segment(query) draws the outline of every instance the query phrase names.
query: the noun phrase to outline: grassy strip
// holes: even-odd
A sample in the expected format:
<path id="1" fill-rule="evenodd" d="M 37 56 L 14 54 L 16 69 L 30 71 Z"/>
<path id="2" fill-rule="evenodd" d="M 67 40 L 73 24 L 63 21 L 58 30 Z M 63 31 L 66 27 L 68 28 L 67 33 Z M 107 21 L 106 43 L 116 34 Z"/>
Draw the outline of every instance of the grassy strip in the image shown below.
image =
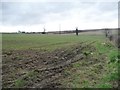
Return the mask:
<path id="1" fill-rule="evenodd" d="M 97 44 L 98 51 L 101 53 L 106 55 L 107 57 L 107 63 L 106 68 L 108 71 L 109 72 L 102 76 L 104 77 L 101 79 L 101 83 L 96 85 L 95 87 L 100 88 L 114 88 L 112 87 L 117 88 L 118 86 L 118 79 L 120 79 L 118 75 L 118 67 L 120 64 L 119 62 L 120 58 L 119 60 L 120 54 L 119 55 L 120 51 L 118 54 L 118 49 L 117 48 L 113 46 L 111 42 L 105 42 L 107 43 L 102 43 L 101 46 L 99 42 L 99 44 Z"/>
<path id="2" fill-rule="evenodd" d="M 82 53 L 86 55 L 87 53 L 86 59 L 83 59 L 85 60 L 73 64 L 72 68 L 69 68 L 65 70 L 65 74 L 66 78 L 67 79 L 63 80 L 63 84 L 65 84 L 65 86 L 73 88 L 110 88 L 117 87 L 117 80 L 119 79 L 118 74 L 118 64 L 120 67 L 120 64 L 118 63 L 120 55 L 118 55 L 118 51 L 116 47 L 113 46 L 111 42 L 107 41 L 107 42 L 103 40 L 104 41 L 100 40 L 102 41 L 98 41 L 94 44 L 95 45 L 90 48 L 86 48 Z M 96 48 L 95 50 L 91 48 L 94 47 Z"/>

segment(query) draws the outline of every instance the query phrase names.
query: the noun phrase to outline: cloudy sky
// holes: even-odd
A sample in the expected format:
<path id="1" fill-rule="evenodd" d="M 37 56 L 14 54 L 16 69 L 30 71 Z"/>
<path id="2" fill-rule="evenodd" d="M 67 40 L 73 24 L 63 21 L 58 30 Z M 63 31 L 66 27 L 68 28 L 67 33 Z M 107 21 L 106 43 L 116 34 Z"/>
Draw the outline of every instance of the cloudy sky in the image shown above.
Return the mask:
<path id="1" fill-rule="evenodd" d="M 68 30 L 72 30 L 78 27 L 78 29 L 86 29 L 105 28 L 114 28 L 118 27 L 118 1 L 120 0 L 109 0 L 105 2 L 105 0 L 61 0 L 60 1 L 56 0 L 1 0 L 0 3 L 0 32 L 16 32 L 19 30 L 29 32 L 33 31 L 35 32 L 39 32 L 43 31 L 43 28 L 45 28 L 47 32 L 48 31 Z"/>

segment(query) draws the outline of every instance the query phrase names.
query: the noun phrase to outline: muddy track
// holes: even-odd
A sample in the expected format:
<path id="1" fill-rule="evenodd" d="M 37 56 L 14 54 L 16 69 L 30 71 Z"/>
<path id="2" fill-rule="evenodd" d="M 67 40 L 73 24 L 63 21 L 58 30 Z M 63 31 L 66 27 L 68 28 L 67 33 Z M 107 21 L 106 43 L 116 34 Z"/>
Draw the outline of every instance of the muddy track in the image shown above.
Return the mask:
<path id="1" fill-rule="evenodd" d="M 46 88 L 47 87 L 52 88 L 59 87 L 60 86 L 61 88 L 61 84 L 55 81 L 62 75 L 60 74 L 64 71 L 65 67 L 67 67 L 73 63 L 78 62 L 76 61 L 82 60 L 85 56 L 81 53 L 82 49 L 83 49 L 94 43 L 96 43 L 94 42 L 96 41 L 92 42 L 82 47 L 78 47 L 77 51 L 76 49 L 72 51 L 74 53 L 70 53 L 74 56 L 69 59 L 69 55 L 71 54 L 68 54 L 64 57 L 67 57 L 66 60 L 62 59 L 64 60 L 60 60 L 60 62 L 55 62 L 55 66 L 47 68 L 40 69 L 34 70 L 37 71 L 39 73 L 44 73 L 45 75 L 43 79 L 42 77 L 42 81 L 36 86 L 34 87 L 41 88 Z M 75 56 L 74 54 L 75 52 Z"/>
<path id="2" fill-rule="evenodd" d="M 3 74 L 3 78 L 4 86 L 10 87 L 14 87 L 15 77 L 13 82 L 11 79 L 11 83 L 7 83 L 7 80 L 4 78 L 12 78 L 7 74 L 12 74 L 12 70 L 14 71 L 15 69 L 20 68 L 28 70 L 32 70 L 36 73 L 36 78 L 33 80 L 29 80 L 29 79 L 26 75 L 26 74 L 21 75 L 18 72 L 18 77 L 15 78 L 19 78 L 19 76 L 21 76 L 23 80 L 25 80 L 29 82 L 24 86 L 22 87 L 28 87 L 43 88 L 47 88 L 64 87 L 59 81 L 60 77 L 63 77 L 62 73 L 63 73 L 65 68 L 70 66 L 71 64 L 83 59 L 85 56 L 82 52 L 82 50 L 88 47 L 92 44 L 96 42 L 94 41 L 87 44 L 83 44 L 86 42 L 83 42 L 76 46 L 72 48 L 70 49 L 72 50 L 59 50 L 52 53 L 47 53 L 49 54 L 43 53 L 41 54 L 37 52 L 33 53 L 34 52 L 27 52 L 26 50 L 25 54 L 23 52 L 19 52 L 19 54 L 17 55 L 28 55 L 24 58 L 20 59 L 18 63 L 18 59 L 15 58 L 17 52 L 13 53 L 13 56 L 9 55 L 8 56 L 14 60 L 14 63 L 9 59 L 6 60 L 9 61 L 10 67 L 8 64 L 8 70 L 9 71 L 4 70 Z M 4 62 L 6 62 L 6 61 L 3 62 L 3 67 L 7 69 L 6 64 Z M 5 58 L 7 57 L 6 55 Z M 42 57 L 45 56 L 47 57 Z M 26 59 L 28 60 L 23 60 Z M 11 69 L 9 69 L 10 68 L 11 66 Z M 37 55 L 39 56 L 36 56 Z M 28 57 L 29 56 L 31 57 Z"/>

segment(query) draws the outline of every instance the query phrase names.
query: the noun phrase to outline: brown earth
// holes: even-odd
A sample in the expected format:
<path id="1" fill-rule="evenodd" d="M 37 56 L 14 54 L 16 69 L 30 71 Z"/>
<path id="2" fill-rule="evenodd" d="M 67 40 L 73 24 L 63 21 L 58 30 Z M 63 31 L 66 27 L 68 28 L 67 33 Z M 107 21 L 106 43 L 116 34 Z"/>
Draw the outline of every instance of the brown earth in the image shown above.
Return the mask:
<path id="1" fill-rule="evenodd" d="M 66 87 L 59 81 L 62 80 L 64 77 L 65 79 L 64 70 L 67 68 L 72 68 L 72 64 L 78 61 L 85 59 L 90 53 L 84 52 L 82 52 L 86 49 L 89 49 L 90 52 L 92 52 L 96 49 L 90 45 L 94 43 L 94 42 L 89 43 L 87 44 L 84 42 L 77 44 L 68 48 L 58 49 L 54 51 L 50 52 L 43 52 L 35 50 L 13 50 L 9 51 L 3 50 L 3 54 L 2 69 L 3 72 L 2 73 L 3 79 L 2 77 L 3 83 L 2 81 L 3 85 L 2 86 L 6 88 L 13 87 L 34 88 L 32 87 L 39 88 L 45 88 Z M 19 86 L 18 83 L 19 79 L 20 80 L 24 82 L 24 85 Z M 87 61 L 89 62 L 85 65 L 87 66 L 95 63 L 97 62 L 91 62 Z M 84 64 L 83 66 L 85 66 Z M 101 69 L 101 66 L 100 67 Z"/>

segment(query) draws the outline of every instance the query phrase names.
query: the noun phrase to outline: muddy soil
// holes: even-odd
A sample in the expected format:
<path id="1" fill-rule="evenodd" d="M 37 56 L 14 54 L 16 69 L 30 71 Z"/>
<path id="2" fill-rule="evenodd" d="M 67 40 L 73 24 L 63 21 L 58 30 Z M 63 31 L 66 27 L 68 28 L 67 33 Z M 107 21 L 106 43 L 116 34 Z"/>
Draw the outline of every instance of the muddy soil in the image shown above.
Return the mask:
<path id="1" fill-rule="evenodd" d="M 31 50 L 13 50 L 9 51 L 3 50 L 2 59 L 3 57 L 2 64 L 2 78 L 3 88 L 17 87 L 30 88 L 56 88 L 65 87 L 60 81 L 61 78 L 62 80 L 65 76 L 64 75 L 64 70 L 69 67 L 71 67 L 72 64 L 78 61 L 82 60 L 87 57 L 88 53 L 83 52 L 86 48 L 90 50 L 92 52 L 96 49 L 94 48 L 90 45 L 96 42 L 91 42 L 86 44 L 86 42 L 82 42 L 73 46 L 71 46 L 71 48 L 58 49 L 54 51 L 50 52 L 46 52 L 34 50 L 30 49 Z M 23 86 L 19 83 L 24 82 Z M 21 82 L 18 81 L 22 80 L 21 81 Z"/>

